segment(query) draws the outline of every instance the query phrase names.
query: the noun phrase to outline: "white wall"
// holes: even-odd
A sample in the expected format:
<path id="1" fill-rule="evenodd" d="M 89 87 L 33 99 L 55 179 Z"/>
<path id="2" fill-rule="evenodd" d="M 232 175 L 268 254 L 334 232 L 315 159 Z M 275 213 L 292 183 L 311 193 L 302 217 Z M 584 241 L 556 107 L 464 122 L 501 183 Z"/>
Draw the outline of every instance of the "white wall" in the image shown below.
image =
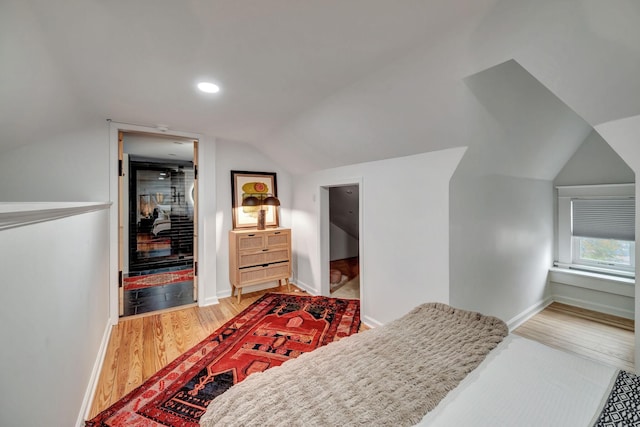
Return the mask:
<path id="1" fill-rule="evenodd" d="M 640 171 L 640 144 L 637 143 L 640 139 L 640 115 L 610 122 L 595 126 L 595 129 L 633 170 L 637 175 Z M 635 324 L 637 330 L 640 323 L 640 298 L 635 298 Z M 640 366 L 640 339 L 635 339 L 635 357 L 636 367 Z M 640 212 L 640 199 L 637 197 L 639 192 L 638 183 L 636 181 L 636 212 Z M 636 215 L 636 230 L 640 230 L 640 215 Z M 636 251 L 636 266 L 640 265 L 640 251 Z M 638 284 L 636 281 L 636 292 L 638 289 Z M 640 371 L 637 367 L 636 372 Z"/>
<path id="2" fill-rule="evenodd" d="M 451 181 L 451 230 L 450 289 L 451 305 L 496 316 L 508 322 L 522 313 L 539 304 L 546 298 L 546 282 L 548 270 L 552 264 L 553 220 L 553 189 L 551 181 L 526 179 L 495 175 L 483 176 L 460 174 L 456 172 Z"/>
<path id="3" fill-rule="evenodd" d="M 332 261 L 350 258 L 358 256 L 358 251 L 359 241 L 334 224 L 330 222 L 330 260 Z"/>
<path id="4" fill-rule="evenodd" d="M 0 426 L 74 426 L 83 416 L 83 399 L 91 391 L 87 389 L 101 345 L 108 330 L 108 210 L 103 210 L 43 223 L 0 231 L 0 258 L 2 265 L 2 308 L 0 312 L 0 362 L 3 372 L 0 388 Z"/>
<path id="5" fill-rule="evenodd" d="M 321 288 L 319 202 L 320 188 L 340 180 L 345 181 L 362 182 L 361 193 L 362 218 L 360 239 L 364 248 L 360 256 L 362 316 L 366 323 L 380 324 L 395 319 L 420 303 L 430 301 L 449 302 L 449 269 L 449 180 L 465 150 L 464 147 L 442 151 L 342 167 L 296 176 L 293 182 L 293 195 L 294 203 L 292 212 L 293 240 L 298 284 L 314 294 L 320 294 Z"/>
<path id="6" fill-rule="evenodd" d="M 0 201 L 105 201 L 109 200 L 108 161 L 109 152 L 108 127 L 106 121 L 99 121 L 76 131 L 58 135 L 53 135 L 48 139 L 3 152 L 0 157 Z"/>
<path id="7" fill-rule="evenodd" d="M 0 258 L 2 262 L 4 300 L 1 316 L 3 342 L 11 343 L 2 354 L 2 365 L 13 367 L 1 383 L 5 386 L 11 384 L 14 389 L 2 391 L 4 398 L 0 411 L 0 425 L 50 425 L 71 426 L 81 416 L 92 369 L 100 355 L 100 345 L 109 321 L 108 272 L 108 210 L 98 212 L 0 232 Z M 0 158 L 0 201 L 88 202 L 105 202 L 109 200 L 108 165 L 109 161 L 108 127 L 106 121 L 96 121 L 70 132 L 51 135 L 46 139 L 3 152 Z M 52 399 L 47 390 L 54 390 L 66 399 Z M 35 401 L 39 402 L 38 411 L 27 405 Z"/>
<path id="8" fill-rule="evenodd" d="M 635 281 L 631 278 L 614 277 L 587 272 L 580 272 L 574 271 L 568 273 L 566 269 L 558 268 L 552 268 L 550 272 L 548 288 L 551 298 L 555 301 L 596 311 L 630 319 L 635 319 Z"/>
<path id="9" fill-rule="evenodd" d="M 625 318 L 634 319 L 634 314 L 635 304 L 634 297 L 629 297 L 608 292 L 602 292 L 595 290 L 563 284 L 558 282 L 550 281 L 549 286 L 549 292 L 554 301 L 585 308 L 597 311 L 602 313 L 606 313 Z"/>
<path id="10" fill-rule="evenodd" d="M 558 174 L 554 181 L 554 186 L 613 184 L 635 183 L 635 175 L 633 171 L 603 138 L 599 133 L 593 130 Z M 561 274 L 551 274 L 549 280 L 549 291 L 553 299 L 557 301 L 623 317 L 634 318 L 634 293 L 625 292 L 621 294 L 616 291 L 616 287 L 608 286 L 607 280 L 599 281 L 589 277 L 575 276 L 567 278 Z M 558 202 L 556 189 L 554 196 L 554 225 L 556 237 L 554 243 L 554 259 L 558 260 Z M 596 284 L 592 286 L 586 286 L 585 281 Z"/>
<path id="11" fill-rule="evenodd" d="M 197 250 L 203 249 L 198 255 L 199 269 L 198 285 L 199 291 L 199 304 L 206 305 L 217 303 L 217 275 L 219 270 L 224 267 L 219 264 L 217 248 L 217 244 L 220 234 L 217 228 L 217 217 L 216 213 L 219 197 L 217 190 L 218 179 L 216 168 L 216 157 L 217 141 L 213 138 L 203 135 L 198 144 L 198 237 L 199 245 Z"/>
<path id="12" fill-rule="evenodd" d="M 481 132 L 467 151 L 451 181 L 451 261 L 450 265 L 451 283 L 450 295 L 452 305 L 497 316 L 513 326 L 528 313 L 543 305 L 548 295 L 546 291 L 547 274 L 553 259 L 553 190 L 552 181 L 591 130 L 589 125 L 518 63 L 510 60 L 466 78 L 465 82 L 474 96 L 476 104 L 471 103 L 468 112 L 469 117 L 477 116 L 481 121 Z"/>
<path id="13" fill-rule="evenodd" d="M 281 203 L 279 223 L 281 227 L 291 227 L 291 216 L 289 208 L 292 200 L 292 182 L 290 174 L 282 167 L 269 158 L 259 152 L 250 145 L 243 143 L 218 140 L 216 146 L 215 158 L 216 172 L 216 184 L 215 189 L 217 202 L 216 211 L 216 249 L 217 267 L 216 294 L 218 298 L 230 296 L 231 292 L 231 287 L 229 279 L 229 244 L 228 233 L 232 228 L 233 224 L 232 219 L 231 170 L 270 172 L 275 172 L 277 181 L 277 196 Z M 245 293 L 274 286 L 274 282 L 245 288 L 243 292 Z M 291 231 L 295 237 L 296 230 Z"/>
<path id="14" fill-rule="evenodd" d="M 596 131 L 592 131 L 559 173 L 554 180 L 554 185 L 559 186 L 607 184 L 630 183 L 635 182 L 635 175 L 633 171 L 607 143 Z"/>
<path id="15" fill-rule="evenodd" d="M 635 173 L 630 167 L 602 137 L 597 131 L 592 130 L 559 172 L 554 180 L 554 186 L 613 184 L 635 183 Z M 558 203 L 556 190 L 554 197 L 554 226 L 555 234 L 558 235 Z M 554 258 L 558 261 L 558 241 L 556 237 L 554 244 Z"/>

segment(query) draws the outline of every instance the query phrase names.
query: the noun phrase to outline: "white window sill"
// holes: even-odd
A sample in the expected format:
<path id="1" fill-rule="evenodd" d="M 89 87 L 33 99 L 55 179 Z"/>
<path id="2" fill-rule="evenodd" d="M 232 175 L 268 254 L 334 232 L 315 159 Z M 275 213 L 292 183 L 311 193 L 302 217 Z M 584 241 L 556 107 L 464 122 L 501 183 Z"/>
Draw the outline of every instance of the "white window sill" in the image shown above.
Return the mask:
<path id="1" fill-rule="evenodd" d="M 556 267 L 551 267 L 549 271 L 549 281 L 557 283 L 579 287 L 604 292 L 631 297 L 635 297 L 635 279 L 579 270 Z"/>

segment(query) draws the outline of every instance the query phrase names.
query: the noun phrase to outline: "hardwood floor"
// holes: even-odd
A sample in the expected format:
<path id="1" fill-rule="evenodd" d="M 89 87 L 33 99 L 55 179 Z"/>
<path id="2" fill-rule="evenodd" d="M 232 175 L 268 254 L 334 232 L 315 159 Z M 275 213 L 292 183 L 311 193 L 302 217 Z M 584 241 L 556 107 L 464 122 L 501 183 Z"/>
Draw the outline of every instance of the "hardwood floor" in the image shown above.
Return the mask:
<path id="1" fill-rule="evenodd" d="M 219 305 L 204 307 L 192 307 L 148 316 L 122 320 L 112 331 L 106 354 L 89 417 L 92 418 L 128 393 L 184 352 L 201 341 L 264 294 L 268 292 L 279 292 L 286 293 L 286 286 L 243 295 L 242 302 L 238 304 L 236 298 L 222 298 Z M 306 294 L 292 284 L 292 294 Z"/>
<path id="2" fill-rule="evenodd" d="M 624 370 L 634 371 L 634 321 L 563 304 L 555 302 L 514 330 L 515 334 L 540 342 L 549 346 L 578 354 L 582 356 L 608 364 Z"/>
<path id="3" fill-rule="evenodd" d="M 218 305 L 201 308 L 196 306 L 169 312 L 123 320 L 113 329 L 89 417 L 93 417 L 132 390 L 184 352 L 205 338 L 231 318 L 239 313 L 265 293 L 274 291 L 286 293 L 286 285 L 279 288 L 244 294 L 240 305 L 235 298 L 223 298 Z M 514 333 L 550 346 L 579 354 L 627 370 L 633 370 L 634 338 L 633 321 L 556 303 L 554 303 L 516 329 Z M 293 294 L 304 293 L 292 284 Z M 363 323 L 361 330 L 368 329 Z"/>
<path id="4" fill-rule="evenodd" d="M 194 289 L 193 280 L 187 280 L 179 282 L 168 274 L 171 273 L 193 270 L 191 266 L 177 266 L 165 268 L 146 270 L 131 273 L 126 275 L 125 279 L 125 289 L 123 295 L 123 316 L 131 316 L 163 310 L 176 307 L 189 305 L 194 303 Z M 132 286 L 135 289 L 128 289 L 127 285 L 128 281 L 144 278 L 144 276 L 155 277 L 153 286 L 141 287 Z"/>

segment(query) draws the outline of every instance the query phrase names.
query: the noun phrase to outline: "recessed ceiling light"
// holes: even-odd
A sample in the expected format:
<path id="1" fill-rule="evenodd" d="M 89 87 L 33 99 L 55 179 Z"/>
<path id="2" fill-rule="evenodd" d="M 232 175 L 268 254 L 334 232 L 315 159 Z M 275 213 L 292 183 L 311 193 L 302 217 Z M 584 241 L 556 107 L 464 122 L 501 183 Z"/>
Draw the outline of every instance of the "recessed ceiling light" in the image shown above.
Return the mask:
<path id="1" fill-rule="evenodd" d="M 197 86 L 200 91 L 207 93 L 216 93 L 220 91 L 220 87 L 215 84 L 208 82 L 199 82 Z"/>

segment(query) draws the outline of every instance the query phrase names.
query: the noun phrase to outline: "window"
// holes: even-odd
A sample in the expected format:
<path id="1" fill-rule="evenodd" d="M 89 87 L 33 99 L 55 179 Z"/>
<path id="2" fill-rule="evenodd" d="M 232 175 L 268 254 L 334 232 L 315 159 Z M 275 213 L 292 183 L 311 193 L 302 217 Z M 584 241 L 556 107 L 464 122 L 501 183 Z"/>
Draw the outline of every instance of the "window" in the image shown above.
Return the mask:
<path id="1" fill-rule="evenodd" d="M 573 264 L 580 265 L 591 266 L 608 269 L 616 269 L 632 271 L 635 269 L 635 242 L 612 239 L 600 239 L 574 236 L 572 252 L 573 254 Z"/>
<path id="2" fill-rule="evenodd" d="M 585 186 L 558 187 L 558 257 L 557 266 L 621 275 L 634 276 L 635 270 L 635 209 L 634 184 L 621 184 L 619 185 Z"/>

